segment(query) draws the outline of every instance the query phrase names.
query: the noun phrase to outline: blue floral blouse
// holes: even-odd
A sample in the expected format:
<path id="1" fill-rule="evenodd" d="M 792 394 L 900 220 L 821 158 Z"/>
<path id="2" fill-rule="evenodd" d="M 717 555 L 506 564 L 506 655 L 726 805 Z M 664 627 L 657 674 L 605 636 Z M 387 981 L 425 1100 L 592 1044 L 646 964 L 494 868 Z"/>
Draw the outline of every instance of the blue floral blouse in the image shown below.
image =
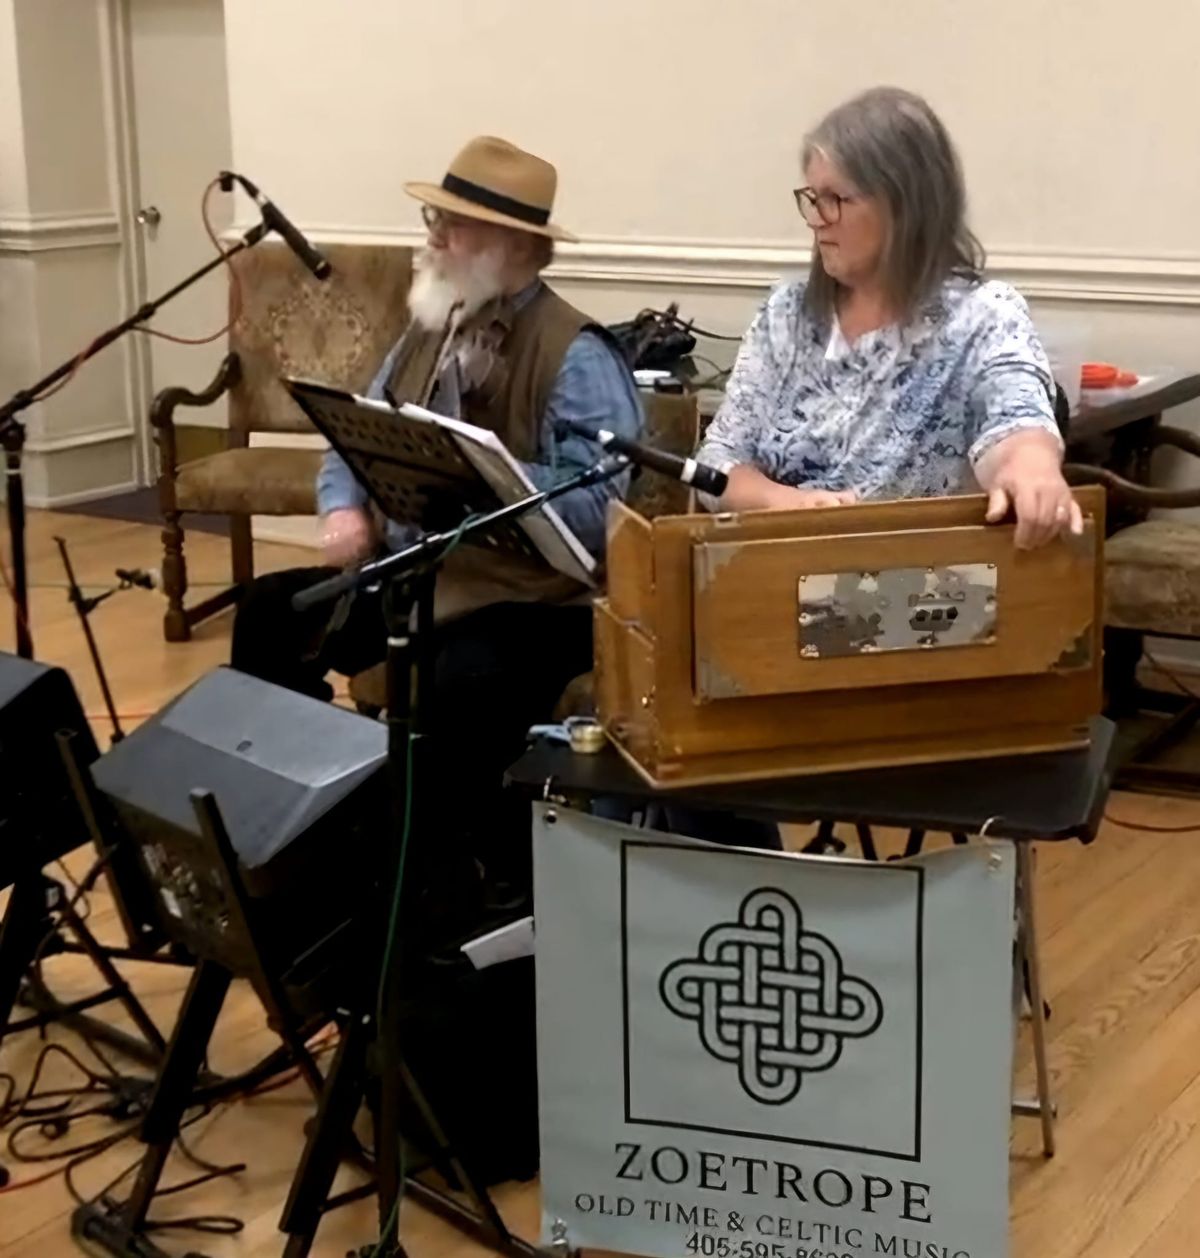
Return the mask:
<path id="1" fill-rule="evenodd" d="M 724 468 L 749 463 L 777 482 L 801 487 L 855 491 L 860 499 L 892 499 L 978 492 L 973 466 L 998 441 L 1022 429 L 1043 429 L 1058 438 L 1050 367 L 1023 298 L 1008 284 L 954 279 L 906 326 L 893 325 L 864 335 L 848 347 L 837 325 L 821 326 L 803 308 L 804 281 L 788 282 L 777 287 L 757 314 L 740 349 L 723 402 L 701 444 L 697 460 Z"/>

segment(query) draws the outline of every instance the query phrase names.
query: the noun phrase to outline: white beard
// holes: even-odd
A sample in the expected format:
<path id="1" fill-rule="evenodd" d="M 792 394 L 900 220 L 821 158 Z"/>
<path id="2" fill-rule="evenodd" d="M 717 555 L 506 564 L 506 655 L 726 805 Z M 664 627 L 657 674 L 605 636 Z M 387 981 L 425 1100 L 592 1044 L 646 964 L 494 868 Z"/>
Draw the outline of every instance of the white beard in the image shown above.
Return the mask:
<path id="1" fill-rule="evenodd" d="M 453 262 L 443 253 L 425 249 L 416 260 L 414 276 L 408 299 L 409 310 L 416 323 L 427 331 L 442 332 L 453 312 L 458 323 L 504 292 L 503 275 L 506 260 L 503 249 L 493 247 L 472 257 L 466 266 Z"/>

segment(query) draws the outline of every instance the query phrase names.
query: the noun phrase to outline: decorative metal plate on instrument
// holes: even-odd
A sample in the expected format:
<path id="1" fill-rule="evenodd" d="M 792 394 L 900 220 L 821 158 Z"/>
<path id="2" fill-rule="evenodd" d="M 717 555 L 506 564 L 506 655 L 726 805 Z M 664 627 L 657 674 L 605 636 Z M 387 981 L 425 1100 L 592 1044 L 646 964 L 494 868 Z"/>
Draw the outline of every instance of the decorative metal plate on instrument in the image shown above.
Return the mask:
<path id="1" fill-rule="evenodd" d="M 874 572 L 845 572 L 810 574 L 799 577 L 799 651 L 803 658 L 841 657 L 888 651 L 933 649 L 995 643 L 997 608 L 997 572 L 994 564 L 971 563 L 930 567 L 895 568 Z"/>

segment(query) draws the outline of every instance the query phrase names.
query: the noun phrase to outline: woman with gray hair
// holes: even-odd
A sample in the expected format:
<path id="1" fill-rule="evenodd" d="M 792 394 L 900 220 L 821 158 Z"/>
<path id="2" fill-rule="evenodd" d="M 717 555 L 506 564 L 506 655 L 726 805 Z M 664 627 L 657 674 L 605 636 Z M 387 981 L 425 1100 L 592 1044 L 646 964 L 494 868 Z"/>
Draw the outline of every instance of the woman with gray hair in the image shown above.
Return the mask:
<path id="1" fill-rule="evenodd" d="M 1051 370 L 1022 297 L 1007 284 L 983 281 L 983 250 L 965 223 L 966 198 L 959 160 L 945 128 L 923 99 L 898 89 L 877 87 L 834 109 L 805 140 L 802 153 L 805 186 L 794 192 L 800 212 L 815 235 L 810 277 L 778 286 L 757 315 L 741 348 L 722 404 L 696 457 L 729 473 L 727 490 L 710 508 L 736 511 L 825 507 L 859 501 L 988 492 L 988 522 L 1015 515 L 1017 546 L 1039 546 L 1066 530 L 1082 532 L 1081 514 L 1061 473 L 1063 445 L 1055 419 Z"/>

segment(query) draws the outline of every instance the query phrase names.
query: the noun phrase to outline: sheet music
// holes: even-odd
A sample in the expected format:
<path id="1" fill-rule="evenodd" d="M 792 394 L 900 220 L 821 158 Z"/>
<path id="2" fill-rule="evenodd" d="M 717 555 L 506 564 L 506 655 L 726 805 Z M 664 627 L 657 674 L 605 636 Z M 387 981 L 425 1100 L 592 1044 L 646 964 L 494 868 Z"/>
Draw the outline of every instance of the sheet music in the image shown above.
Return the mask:
<path id="1" fill-rule="evenodd" d="M 505 504 L 539 491 L 521 465 L 494 432 L 408 404 L 404 409 L 406 414 L 414 413 L 454 434 L 463 453 Z M 536 510 L 529 512 L 518 521 L 547 561 L 558 570 L 589 585 L 594 585 L 595 561 L 549 503 Z"/>
<path id="2" fill-rule="evenodd" d="M 480 479 L 504 506 L 539 491 L 496 433 L 408 403 L 398 409 L 385 402 L 311 380 L 285 377 L 285 386 L 320 431 L 324 432 L 338 450 L 341 442 L 403 468 L 418 467 L 428 477 L 462 481 L 463 474 Z M 552 568 L 584 585 L 595 587 L 596 562 L 549 503 L 512 521 L 508 528 L 518 531 Z M 424 506 L 417 481 L 392 478 L 400 498 L 390 503 L 389 519 L 417 520 Z M 353 472 L 361 482 L 363 473 L 348 457 Z M 393 423 L 404 432 L 388 432 Z"/>

